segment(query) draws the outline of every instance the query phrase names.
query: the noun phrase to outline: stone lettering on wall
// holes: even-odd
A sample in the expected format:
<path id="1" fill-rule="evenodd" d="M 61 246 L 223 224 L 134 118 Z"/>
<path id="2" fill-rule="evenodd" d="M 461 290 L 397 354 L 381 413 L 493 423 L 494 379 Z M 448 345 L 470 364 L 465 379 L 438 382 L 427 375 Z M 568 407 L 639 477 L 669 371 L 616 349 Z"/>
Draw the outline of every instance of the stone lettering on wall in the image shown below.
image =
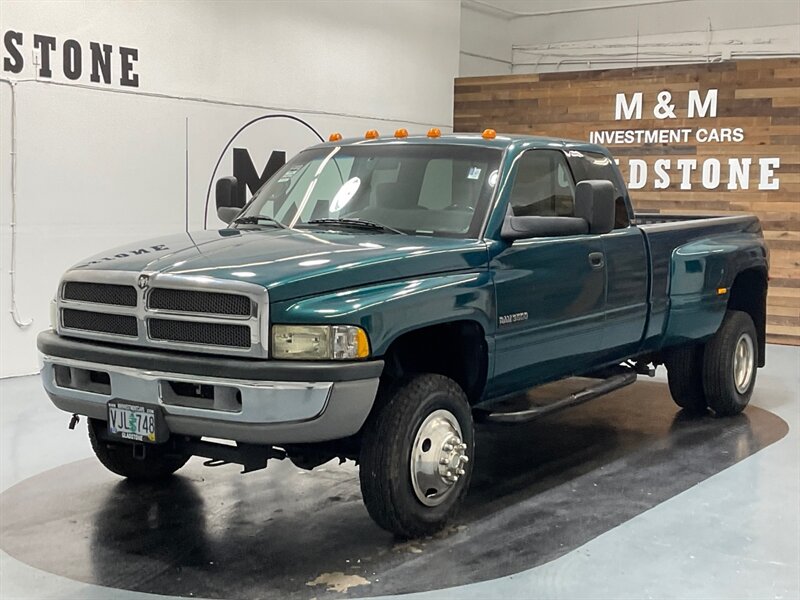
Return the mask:
<path id="1" fill-rule="evenodd" d="M 30 34 L 9 29 L 3 33 L 3 53 L 2 68 L 4 73 L 21 74 L 27 68 L 33 76 L 42 79 L 53 79 L 54 73 L 60 73 L 67 79 L 73 81 L 97 83 L 127 87 L 140 87 L 139 75 L 136 71 L 136 64 L 139 58 L 139 48 L 119 46 L 93 41 L 87 43 L 72 39 L 60 40 L 52 36 L 38 33 Z"/>

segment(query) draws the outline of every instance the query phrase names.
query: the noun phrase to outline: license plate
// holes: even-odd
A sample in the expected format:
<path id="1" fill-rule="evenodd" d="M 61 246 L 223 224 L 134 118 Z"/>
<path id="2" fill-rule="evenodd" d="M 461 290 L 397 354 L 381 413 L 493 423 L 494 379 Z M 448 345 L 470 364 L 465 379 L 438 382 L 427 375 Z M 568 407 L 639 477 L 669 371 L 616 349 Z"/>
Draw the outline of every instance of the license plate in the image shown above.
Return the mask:
<path id="1" fill-rule="evenodd" d="M 124 402 L 108 402 L 108 433 L 112 436 L 133 441 L 151 443 L 162 443 L 168 435 L 162 414 L 159 407 L 141 405 Z"/>

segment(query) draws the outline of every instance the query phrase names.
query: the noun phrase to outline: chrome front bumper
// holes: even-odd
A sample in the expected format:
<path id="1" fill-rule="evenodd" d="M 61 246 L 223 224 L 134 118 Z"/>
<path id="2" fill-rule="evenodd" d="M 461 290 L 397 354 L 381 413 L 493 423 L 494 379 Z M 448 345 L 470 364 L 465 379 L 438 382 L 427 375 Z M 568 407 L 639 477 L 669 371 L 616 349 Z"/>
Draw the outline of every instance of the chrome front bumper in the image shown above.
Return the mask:
<path id="1" fill-rule="evenodd" d="M 379 377 L 341 381 L 269 381 L 234 379 L 136 368 L 44 355 L 42 377 L 44 387 L 52 401 L 61 410 L 103 420 L 107 420 L 106 405 L 110 400 L 123 400 L 161 406 L 171 433 L 225 439 L 257 444 L 311 443 L 348 437 L 360 429 L 371 410 L 379 383 Z M 176 394 L 174 390 L 200 389 L 204 386 L 210 398 L 202 399 Z"/>

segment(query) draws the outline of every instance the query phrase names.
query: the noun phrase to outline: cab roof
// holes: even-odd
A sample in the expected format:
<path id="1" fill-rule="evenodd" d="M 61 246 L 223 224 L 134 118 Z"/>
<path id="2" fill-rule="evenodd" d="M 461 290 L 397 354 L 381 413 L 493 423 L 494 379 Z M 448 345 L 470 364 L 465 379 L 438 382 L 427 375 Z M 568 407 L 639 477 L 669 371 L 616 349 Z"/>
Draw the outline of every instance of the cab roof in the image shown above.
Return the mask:
<path id="1" fill-rule="evenodd" d="M 582 141 L 572 140 L 550 137 L 515 134 L 505 134 L 497 133 L 496 137 L 489 139 L 484 138 L 480 133 L 454 133 L 444 134 L 437 137 L 429 137 L 425 135 L 410 135 L 400 138 L 388 135 L 372 139 L 366 139 L 362 137 L 341 139 L 333 142 L 325 142 L 315 147 L 358 146 L 393 144 L 462 145 L 493 148 L 504 150 L 511 148 L 521 149 L 542 148 L 574 149 L 600 153 L 605 155 L 609 154 L 608 150 L 601 146 Z"/>

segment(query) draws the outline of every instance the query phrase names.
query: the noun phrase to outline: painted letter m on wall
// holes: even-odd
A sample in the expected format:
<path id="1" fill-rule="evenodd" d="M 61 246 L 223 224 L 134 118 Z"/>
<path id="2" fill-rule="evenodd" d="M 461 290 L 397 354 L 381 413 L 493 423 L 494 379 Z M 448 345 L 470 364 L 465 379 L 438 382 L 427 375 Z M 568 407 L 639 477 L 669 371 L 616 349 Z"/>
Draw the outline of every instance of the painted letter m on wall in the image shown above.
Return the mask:
<path id="1" fill-rule="evenodd" d="M 233 176 L 238 180 L 237 193 L 238 206 L 244 206 L 247 200 L 247 189 L 252 195 L 274 174 L 286 163 L 286 151 L 273 151 L 259 176 L 247 149 L 241 148 L 233 148 Z"/>

